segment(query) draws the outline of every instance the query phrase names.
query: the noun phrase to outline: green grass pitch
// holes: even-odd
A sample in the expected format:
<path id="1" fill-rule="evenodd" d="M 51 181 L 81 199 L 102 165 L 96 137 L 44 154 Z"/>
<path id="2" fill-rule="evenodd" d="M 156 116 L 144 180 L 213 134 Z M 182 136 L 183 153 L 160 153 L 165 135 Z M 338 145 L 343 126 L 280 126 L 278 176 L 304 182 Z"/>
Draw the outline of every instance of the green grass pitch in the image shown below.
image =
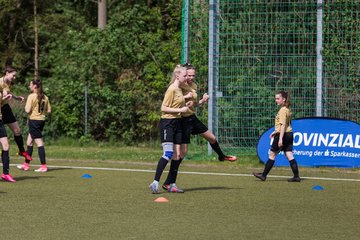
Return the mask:
<path id="1" fill-rule="evenodd" d="M 131 164 L 127 162 L 102 161 L 65 161 L 49 160 L 50 171 L 46 173 L 24 172 L 11 165 L 11 172 L 17 180 L 16 184 L 0 181 L 0 190 L 2 225 L 2 235 L 11 240 L 22 239 L 247 239 L 315 239 L 319 240 L 338 239 L 359 239 L 360 200 L 360 175 L 358 171 L 311 169 L 300 168 L 303 177 L 309 177 L 300 183 L 289 183 L 283 177 L 269 177 L 266 182 L 262 182 L 249 175 L 257 168 L 242 167 L 233 163 L 195 164 L 185 161 L 178 176 L 178 185 L 185 189 L 185 194 L 167 193 L 163 191 L 158 195 L 151 194 L 148 185 L 153 179 L 156 162 Z M 290 168 L 274 168 L 272 172 L 273 176 L 290 176 Z M 112 169 L 71 169 L 59 167 L 50 167 L 62 165 L 107 168 Z M 165 197 L 170 201 L 166 203 L 153 202 L 158 197 Z M 318 191 L 311 189 L 316 185 L 324 186 L 324 190 Z M 314 179 L 311 177 L 338 178 L 333 180 Z M 245 174 L 243 175 L 218 175 L 209 173 Z M 81 177 L 85 174 L 90 174 L 93 178 L 85 179 Z M 338 179 L 353 179 L 356 181 L 343 181 Z M 134 169 L 137 171 L 118 170 L 114 169 Z M 19 159 L 12 163 L 20 163 Z"/>

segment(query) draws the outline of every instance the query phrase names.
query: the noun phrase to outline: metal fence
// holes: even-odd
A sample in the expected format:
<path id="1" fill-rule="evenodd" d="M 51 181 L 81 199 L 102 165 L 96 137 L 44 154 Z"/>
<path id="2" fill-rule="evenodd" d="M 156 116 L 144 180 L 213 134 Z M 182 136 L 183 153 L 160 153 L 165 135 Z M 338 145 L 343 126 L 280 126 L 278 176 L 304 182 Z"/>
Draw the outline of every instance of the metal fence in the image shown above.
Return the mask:
<path id="1" fill-rule="evenodd" d="M 293 118 L 320 116 L 347 119 L 360 123 L 360 0 L 211 0 L 183 0 L 183 42 L 182 61 L 192 63 L 197 68 L 197 80 L 200 94 L 208 92 L 212 100 L 205 111 L 199 112 L 199 116 L 205 121 L 224 147 L 234 153 L 244 153 L 255 152 L 258 139 L 264 131 L 273 126 L 274 119 L 277 109 L 274 100 L 276 90 L 284 89 L 289 91 L 291 95 Z"/>

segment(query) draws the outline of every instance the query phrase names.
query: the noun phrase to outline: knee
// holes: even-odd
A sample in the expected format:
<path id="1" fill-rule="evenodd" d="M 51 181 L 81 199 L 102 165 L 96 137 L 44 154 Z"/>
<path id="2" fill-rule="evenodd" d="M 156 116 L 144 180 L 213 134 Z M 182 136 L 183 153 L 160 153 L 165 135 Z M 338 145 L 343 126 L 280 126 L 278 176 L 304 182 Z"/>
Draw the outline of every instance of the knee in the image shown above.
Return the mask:
<path id="1" fill-rule="evenodd" d="M 162 157 L 169 161 L 173 156 L 173 151 L 164 151 L 164 153 Z"/>
<path id="2" fill-rule="evenodd" d="M 9 144 L 7 141 L 6 143 L 2 143 L 2 148 L 4 151 L 8 151 L 9 149 Z"/>
<path id="3" fill-rule="evenodd" d="M 20 128 L 16 128 L 14 129 L 13 130 L 14 136 L 20 136 L 21 135 L 21 131 Z"/>

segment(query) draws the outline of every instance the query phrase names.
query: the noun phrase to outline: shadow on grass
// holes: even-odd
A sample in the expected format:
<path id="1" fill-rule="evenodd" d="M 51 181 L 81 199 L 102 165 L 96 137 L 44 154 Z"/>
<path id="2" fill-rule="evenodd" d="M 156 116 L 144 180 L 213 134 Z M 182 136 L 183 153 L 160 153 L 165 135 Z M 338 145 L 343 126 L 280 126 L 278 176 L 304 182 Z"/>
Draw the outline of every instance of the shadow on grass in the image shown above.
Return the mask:
<path id="1" fill-rule="evenodd" d="M 71 168 L 48 168 L 48 172 L 56 171 L 67 170 L 71 170 Z"/>
<path id="2" fill-rule="evenodd" d="M 217 186 L 219 187 L 213 186 L 215 187 L 203 187 L 193 188 L 189 188 L 183 189 L 186 191 L 184 192 L 199 191 L 215 190 L 227 190 L 240 189 L 244 189 L 242 188 L 232 188 Z"/>
<path id="3" fill-rule="evenodd" d="M 25 176 L 17 177 L 14 179 L 18 182 L 20 181 L 33 180 L 35 179 L 36 180 L 44 178 L 56 178 L 53 176 L 47 176 L 41 175 L 43 176 Z"/>

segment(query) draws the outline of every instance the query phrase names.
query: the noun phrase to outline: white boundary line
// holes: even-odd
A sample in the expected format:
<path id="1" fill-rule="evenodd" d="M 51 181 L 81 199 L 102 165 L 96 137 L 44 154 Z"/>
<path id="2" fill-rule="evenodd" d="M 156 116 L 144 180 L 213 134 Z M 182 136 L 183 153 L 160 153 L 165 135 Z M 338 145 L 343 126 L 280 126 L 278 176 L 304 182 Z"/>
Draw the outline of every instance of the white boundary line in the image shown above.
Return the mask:
<path id="1" fill-rule="evenodd" d="M 156 171 L 154 170 L 135 169 L 121 168 L 111 168 L 91 167 L 69 166 L 64 166 L 48 165 L 48 168 L 54 168 L 75 169 L 95 170 L 110 171 L 119 171 L 136 172 L 140 172 L 153 173 Z M 245 177 L 253 177 L 253 175 L 251 174 L 238 174 L 224 173 L 202 172 L 196 172 L 182 171 L 178 173 L 184 174 L 201 175 L 223 176 Z M 360 182 L 360 179 L 356 179 L 334 178 L 312 177 L 302 177 L 302 179 L 318 180 L 333 181 L 343 181 L 356 182 Z M 290 176 L 269 175 L 268 177 L 273 178 L 289 178 Z M 15 166 L 19 164 L 10 164 L 11 166 Z M 41 166 L 39 165 L 31 165 L 34 166 Z"/>

